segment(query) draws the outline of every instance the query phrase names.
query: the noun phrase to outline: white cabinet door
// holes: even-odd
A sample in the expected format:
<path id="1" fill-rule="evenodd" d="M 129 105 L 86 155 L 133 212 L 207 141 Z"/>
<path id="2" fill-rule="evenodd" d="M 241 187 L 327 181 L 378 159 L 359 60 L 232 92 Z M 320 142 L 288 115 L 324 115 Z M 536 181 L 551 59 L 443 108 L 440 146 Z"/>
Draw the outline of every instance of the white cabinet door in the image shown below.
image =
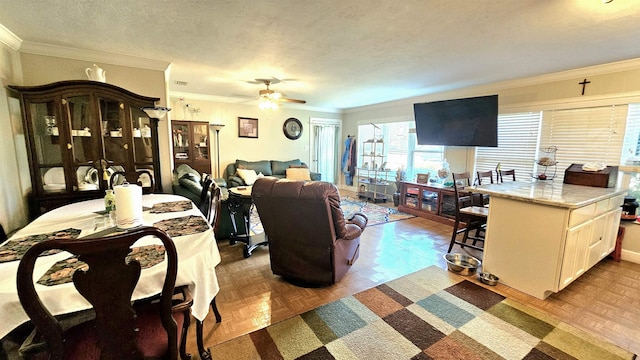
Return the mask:
<path id="1" fill-rule="evenodd" d="M 594 265 L 599 261 L 600 261 L 603 250 L 604 244 L 604 240 L 609 229 L 608 223 L 610 218 L 607 213 L 601 215 L 594 218 L 592 227 L 592 231 L 590 239 L 588 254 L 587 265 L 587 269 L 591 268 Z"/>
<path id="2" fill-rule="evenodd" d="M 593 224 L 593 221 L 588 221 L 580 225 L 574 227 L 567 230 L 567 234 L 562 262 L 559 285 L 559 291 L 565 287 L 587 270 L 587 262 L 588 248 L 590 243 Z"/>
<path id="3" fill-rule="evenodd" d="M 622 211 L 621 207 L 616 209 L 606 214 L 607 221 L 603 239 L 602 251 L 600 256 L 600 260 L 601 259 L 612 253 L 615 249 L 617 238 L 618 229 L 620 225 L 621 211 Z"/>

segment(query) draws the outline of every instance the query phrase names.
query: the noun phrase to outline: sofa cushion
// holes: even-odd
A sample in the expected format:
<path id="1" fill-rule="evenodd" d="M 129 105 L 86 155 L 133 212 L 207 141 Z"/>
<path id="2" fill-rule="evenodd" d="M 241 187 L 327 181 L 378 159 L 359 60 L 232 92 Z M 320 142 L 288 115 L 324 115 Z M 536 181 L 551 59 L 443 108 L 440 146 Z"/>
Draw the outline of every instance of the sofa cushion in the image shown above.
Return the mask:
<path id="1" fill-rule="evenodd" d="M 281 161 L 273 160 L 271 161 L 271 165 L 272 175 L 284 175 L 286 174 L 286 170 L 292 165 L 294 166 L 298 166 L 302 165 L 301 161 L 298 159 L 293 159 L 295 160 L 285 161 Z"/>
<path id="2" fill-rule="evenodd" d="M 286 169 L 286 178 L 290 180 L 307 180 L 305 181 L 311 180 L 310 176 L 310 172 L 308 168 L 290 168 Z"/>
<path id="3" fill-rule="evenodd" d="M 252 161 L 236 160 L 236 171 L 241 168 L 246 169 L 255 170 L 256 173 L 261 173 L 266 176 L 269 176 L 273 174 L 271 168 L 271 164 L 269 160 L 256 161 L 250 162 Z"/>
<path id="4" fill-rule="evenodd" d="M 255 170 L 238 168 L 236 171 L 237 171 L 238 176 L 244 180 L 245 184 L 251 186 L 257 180 L 258 176 L 258 175 Z"/>

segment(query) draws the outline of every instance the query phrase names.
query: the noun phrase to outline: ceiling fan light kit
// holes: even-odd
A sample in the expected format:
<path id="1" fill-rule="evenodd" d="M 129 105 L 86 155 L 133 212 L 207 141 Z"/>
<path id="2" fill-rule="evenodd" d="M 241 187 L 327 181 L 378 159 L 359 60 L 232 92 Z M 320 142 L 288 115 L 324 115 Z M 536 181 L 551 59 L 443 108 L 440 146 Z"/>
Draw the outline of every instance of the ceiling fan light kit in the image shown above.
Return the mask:
<path id="1" fill-rule="evenodd" d="M 305 100 L 293 99 L 288 98 L 284 97 L 282 93 L 272 90 L 269 87 L 270 85 L 279 83 L 282 81 L 276 78 L 266 79 L 261 79 L 259 78 L 254 81 L 249 81 L 249 83 L 256 84 L 264 84 L 266 87 L 266 89 L 259 90 L 259 107 L 262 109 L 270 109 L 274 110 L 278 108 L 280 102 L 291 102 L 303 104 L 307 102 Z"/>

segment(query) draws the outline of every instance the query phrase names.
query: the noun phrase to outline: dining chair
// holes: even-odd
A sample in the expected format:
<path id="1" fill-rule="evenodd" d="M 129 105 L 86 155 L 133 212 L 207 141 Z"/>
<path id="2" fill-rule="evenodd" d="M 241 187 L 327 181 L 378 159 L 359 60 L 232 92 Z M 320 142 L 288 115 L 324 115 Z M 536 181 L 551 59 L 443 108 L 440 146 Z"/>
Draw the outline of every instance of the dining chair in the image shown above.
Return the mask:
<path id="1" fill-rule="evenodd" d="M 155 188 L 154 178 L 152 172 L 146 169 L 139 169 L 135 171 L 116 171 L 111 174 L 109 183 L 111 188 L 115 187 L 114 186 L 123 184 L 125 181 L 131 184 L 136 184 L 142 187 L 143 194 L 153 193 Z"/>
<path id="2" fill-rule="evenodd" d="M 466 246 L 478 250 L 483 250 L 483 246 L 478 246 L 478 242 L 484 243 L 484 235 L 488 213 L 488 208 L 483 205 L 483 197 L 479 194 L 474 194 L 464 190 L 464 186 L 470 186 L 471 182 L 470 172 L 453 173 L 453 182 L 455 213 L 455 220 L 451 239 L 448 251 L 449 254 L 456 243 L 463 248 Z M 463 234 L 463 238 L 458 240 L 459 234 Z M 473 231 L 475 231 L 474 235 L 469 234 Z M 470 244 L 467 240 L 473 240 Z"/>
<path id="3" fill-rule="evenodd" d="M 214 235 L 219 220 L 219 216 L 221 189 L 210 176 L 205 176 L 200 204 L 200 209 L 203 214 L 214 230 Z M 203 321 L 196 320 L 196 341 L 201 360 L 211 359 L 211 355 L 209 350 L 204 348 L 203 339 Z M 215 296 L 210 304 L 215 316 L 216 322 L 217 323 L 222 321 L 221 315 L 217 307 L 216 298 Z"/>
<path id="4" fill-rule="evenodd" d="M 485 172 L 477 171 L 476 174 L 476 180 L 478 185 L 482 185 L 482 180 L 487 178 L 489 179 L 491 184 L 493 184 L 494 183 L 493 178 L 493 171 L 491 170 L 487 171 L 483 171 Z"/>
<path id="5" fill-rule="evenodd" d="M 198 207 L 202 214 L 208 219 L 208 214 L 210 207 L 211 201 L 211 185 L 215 181 L 208 175 L 204 174 L 201 180 L 200 184 L 202 188 L 199 199 Z"/>
<path id="6" fill-rule="evenodd" d="M 153 227 L 142 227 L 137 229 L 104 237 L 87 237 L 79 239 L 55 238 L 37 243 L 29 249 L 19 263 L 17 273 L 17 289 L 20 302 L 35 328 L 30 339 L 43 339 L 44 346 L 23 343 L 23 356 L 43 357 L 52 359 L 146 359 L 150 357 L 172 359 L 190 359 L 185 350 L 192 298 L 186 286 L 175 288 L 177 272 L 177 253 L 174 243 L 164 231 Z M 42 289 L 36 290 L 33 276 L 36 259 L 44 252 L 55 249 L 66 251 L 77 256 L 77 260 L 84 262 L 88 268 L 79 267 L 72 276 L 72 281 L 79 294 L 91 304 L 96 318 L 65 329 L 46 307 L 40 296 Z M 159 265 L 165 270 L 161 294 L 151 301 L 132 302 L 132 294 L 141 275 L 141 265 L 138 260 L 128 258 L 132 246 L 138 239 L 149 236 L 156 237 L 164 244 L 165 260 Z"/>
<path id="7" fill-rule="evenodd" d="M 502 184 L 503 180 L 503 176 L 505 175 L 509 176 L 510 174 L 512 177 L 512 181 L 516 181 L 516 177 L 514 168 L 509 170 L 499 170 L 499 180 Z"/>

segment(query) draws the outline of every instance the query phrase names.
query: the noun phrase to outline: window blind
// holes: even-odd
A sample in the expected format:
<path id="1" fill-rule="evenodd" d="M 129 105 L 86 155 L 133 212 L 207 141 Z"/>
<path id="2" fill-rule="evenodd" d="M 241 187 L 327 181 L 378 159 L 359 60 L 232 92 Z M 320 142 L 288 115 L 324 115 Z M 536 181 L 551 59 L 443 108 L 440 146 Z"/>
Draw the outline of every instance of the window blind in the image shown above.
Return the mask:
<path id="1" fill-rule="evenodd" d="M 556 159 L 558 168 L 547 168 L 547 175 L 555 176 L 555 182 L 562 182 L 565 169 L 574 163 L 578 164 L 604 162 L 608 165 L 619 165 L 628 105 L 613 105 L 599 107 L 544 111 L 541 129 L 541 137 L 540 150 L 553 146 L 557 147 Z M 537 156 L 546 156 L 543 152 Z M 536 172 L 542 172 L 541 168 Z"/>
<path id="2" fill-rule="evenodd" d="M 500 114 L 498 117 L 498 147 L 476 147 L 475 161 L 476 171 L 480 171 L 495 170 L 499 162 L 502 170 L 515 169 L 517 180 L 524 180 L 529 179 L 532 173 L 536 155 L 541 117 L 542 112 L 524 112 L 526 113 Z"/>

